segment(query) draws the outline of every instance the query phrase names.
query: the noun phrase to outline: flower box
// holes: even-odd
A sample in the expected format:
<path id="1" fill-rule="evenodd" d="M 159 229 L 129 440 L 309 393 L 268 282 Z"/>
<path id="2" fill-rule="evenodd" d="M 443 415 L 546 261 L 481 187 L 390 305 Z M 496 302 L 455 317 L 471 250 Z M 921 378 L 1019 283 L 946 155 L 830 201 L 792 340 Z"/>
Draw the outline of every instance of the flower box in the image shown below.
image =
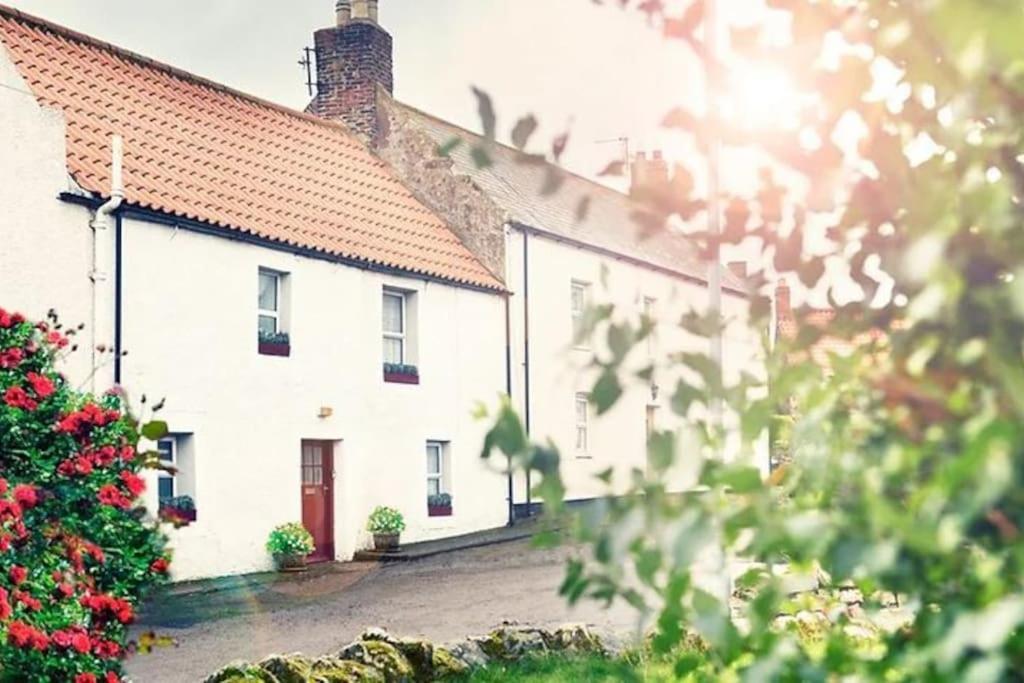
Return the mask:
<path id="1" fill-rule="evenodd" d="M 258 347 L 259 354 L 262 355 L 277 356 L 286 357 L 290 356 L 290 343 L 280 343 L 260 341 Z"/>
<path id="2" fill-rule="evenodd" d="M 196 521 L 197 516 L 195 504 L 192 498 L 186 495 L 162 500 L 159 505 L 159 518 L 163 521 L 171 524 L 177 527 L 185 526 Z"/>
<path id="3" fill-rule="evenodd" d="M 414 366 L 408 365 L 384 364 L 384 381 L 388 383 L 394 383 L 415 385 L 419 385 L 419 380 L 418 369 Z"/>
<path id="4" fill-rule="evenodd" d="M 290 338 L 288 334 L 284 332 L 268 333 L 270 332 L 260 332 L 258 335 L 258 350 L 259 354 L 264 355 L 285 357 L 290 356 Z"/>
<path id="5" fill-rule="evenodd" d="M 165 505 L 161 505 L 159 511 L 160 519 L 178 526 L 183 526 L 196 521 L 197 514 L 195 509 L 188 509 Z"/>
<path id="6" fill-rule="evenodd" d="M 447 493 L 441 493 L 428 496 L 428 517 L 444 517 L 452 515 L 452 496 Z"/>

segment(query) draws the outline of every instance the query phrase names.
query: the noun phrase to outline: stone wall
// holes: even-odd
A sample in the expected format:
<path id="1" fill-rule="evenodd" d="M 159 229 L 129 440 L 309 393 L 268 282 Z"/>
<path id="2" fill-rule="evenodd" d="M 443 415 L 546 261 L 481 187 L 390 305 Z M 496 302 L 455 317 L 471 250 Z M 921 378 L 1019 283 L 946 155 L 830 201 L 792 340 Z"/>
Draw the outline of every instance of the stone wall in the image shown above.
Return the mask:
<path id="1" fill-rule="evenodd" d="M 473 254 L 499 279 L 506 282 L 505 245 L 504 229 L 509 216 L 495 202 L 468 177 L 455 173 L 452 160 L 439 154 L 436 142 L 405 115 L 401 108 L 391 105 L 391 98 L 384 89 L 377 90 L 380 131 L 376 151 L 381 158 L 392 166 L 417 199 L 435 211 Z"/>
<path id="2" fill-rule="evenodd" d="M 411 683 L 417 681 L 431 681 L 462 676 L 489 663 L 514 661 L 530 655 L 549 653 L 610 655 L 615 654 L 603 640 L 584 626 L 569 625 L 553 630 L 508 625 L 496 629 L 487 635 L 438 646 L 426 640 L 398 638 L 380 629 L 370 629 L 335 655 L 312 658 L 298 654 L 269 656 L 257 664 L 241 662 L 233 663 L 207 678 L 206 683 L 346 683 L 359 681 L 369 683 Z"/>

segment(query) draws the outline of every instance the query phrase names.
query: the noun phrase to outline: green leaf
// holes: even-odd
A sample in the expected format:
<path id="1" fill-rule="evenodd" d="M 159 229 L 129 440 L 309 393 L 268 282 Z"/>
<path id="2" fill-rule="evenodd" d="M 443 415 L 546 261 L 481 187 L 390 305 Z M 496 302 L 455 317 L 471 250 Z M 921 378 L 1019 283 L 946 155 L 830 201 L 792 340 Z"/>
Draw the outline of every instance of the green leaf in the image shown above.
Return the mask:
<path id="1" fill-rule="evenodd" d="M 166 422 L 153 420 L 141 426 L 141 435 L 145 438 L 151 441 L 159 440 L 168 434 L 168 426 Z"/>
<path id="2" fill-rule="evenodd" d="M 535 116 L 531 114 L 519 119 L 513 129 L 511 135 L 512 142 L 517 149 L 522 150 L 527 146 L 529 140 L 536 131 L 538 127 L 538 122 Z"/>
<path id="3" fill-rule="evenodd" d="M 590 399 L 597 409 L 598 415 L 602 415 L 612 408 L 621 396 L 623 392 L 619 379 L 614 370 L 606 368 L 602 373 L 592 390 L 590 395 Z"/>

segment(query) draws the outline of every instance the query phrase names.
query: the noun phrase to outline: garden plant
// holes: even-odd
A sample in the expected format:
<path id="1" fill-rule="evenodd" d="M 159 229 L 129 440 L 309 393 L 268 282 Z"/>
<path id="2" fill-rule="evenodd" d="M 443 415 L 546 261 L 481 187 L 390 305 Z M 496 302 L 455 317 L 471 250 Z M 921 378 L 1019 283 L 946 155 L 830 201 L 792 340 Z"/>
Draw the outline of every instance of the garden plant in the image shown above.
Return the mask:
<path id="1" fill-rule="evenodd" d="M 34 324 L 0 308 L 0 679 L 85 683 L 120 680 L 123 660 L 133 647 L 126 634 L 144 594 L 165 580 L 170 566 L 164 536 L 139 503 L 145 485 L 139 471 L 159 462 L 157 454 L 138 451 L 140 435 L 152 440 L 162 437 L 167 425 L 154 420 L 142 426 L 128 412 L 125 398 L 115 390 L 98 397 L 77 392 L 54 367 L 71 342 L 54 318 Z"/>
<path id="2" fill-rule="evenodd" d="M 561 592 L 570 600 L 625 601 L 653 623 L 653 648 L 673 656 L 674 675 L 692 680 L 793 680 L 986 681 L 1021 680 L 1024 669 L 1024 217 L 1024 117 L 1024 17 L 1019 2 L 995 0 L 862 1 L 767 0 L 770 15 L 784 17 L 785 41 L 772 36 L 768 23 L 725 26 L 720 59 L 705 59 L 713 97 L 725 96 L 730 73 L 745 63 L 774 63 L 787 72 L 799 94 L 791 120 L 768 136 L 733 126 L 725 118 L 681 107 L 666 114 L 664 124 L 708 153 L 711 138 L 764 164 L 758 187 L 722 199 L 722 233 L 708 230 L 707 204 L 687 167 L 674 168 L 670 191 L 652 194 L 636 217 L 644 231 L 682 224 L 713 260 L 725 244 L 753 245 L 759 252 L 748 326 L 765 337 L 766 377 L 727 379 L 710 352 L 679 349 L 638 371 L 634 363 L 654 324 L 633 312 L 600 305 L 590 311 L 588 331 L 595 339 L 593 403 L 599 415 L 611 410 L 625 391 L 667 384 L 671 411 L 687 421 L 702 447 L 681 452 L 681 433 L 659 431 L 650 438 L 649 471 L 634 471 L 628 494 L 603 503 L 604 514 L 581 518 L 576 531 L 590 552 L 571 563 Z M 846 613 L 829 614 L 810 645 L 782 615 L 791 601 L 770 563 L 817 575 L 827 585 L 859 588 L 869 617 L 895 595 L 908 615 L 907 624 L 878 632 L 876 646 L 865 647 Z M 483 455 L 501 453 L 534 473 L 535 491 L 552 515 L 564 509 L 558 446 L 532 442 L 508 405 L 495 418 Z M 707 58 L 702 2 L 606 1 L 593 11 L 644 11 L 666 42 Z M 829 327 L 802 325 L 794 338 L 768 344 L 769 293 L 778 278 L 827 299 L 836 314 Z M 693 560 L 709 550 L 757 563 L 736 585 L 747 600 L 739 604 L 694 585 Z M 765 477 L 751 458 L 783 404 L 797 406 L 787 430 L 788 461 Z M 701 459 L 697 495 L 671 495 L 663 475 L 683 456 Z M 713 312 L 698 308 L 677 323 L 698 338 L 708 338 L 723 325 Z M 854 349 L 817 364 L 809 352 L 827 334 Z M 477 90 L 485 130 L 494 135 L 496 116 L 491 97 Z M 525 116 L 512 134 L 524 151 L 537 121 Z M 677 649 L 690 632 L 699 635 L 708 650 Z M 552 151 L 557 158 L 566 143 L 561 135 Z M 474 153 L 486 164 L 486 145 Z M 543 191 L 558 192 L 557 177 Z"/>

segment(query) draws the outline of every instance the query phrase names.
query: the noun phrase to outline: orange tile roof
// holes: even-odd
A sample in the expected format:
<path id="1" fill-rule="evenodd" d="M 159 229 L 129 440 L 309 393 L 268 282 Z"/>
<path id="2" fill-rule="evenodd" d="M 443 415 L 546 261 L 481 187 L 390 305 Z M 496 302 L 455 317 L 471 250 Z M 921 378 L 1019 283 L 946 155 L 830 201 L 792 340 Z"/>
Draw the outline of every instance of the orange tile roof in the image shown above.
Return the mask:
<path id="1" fill-rule="evenodd" d="M 124 137 L 124 174 L 128 204 L 194 220 L 348 260 L 495 290 L 504 288 L 432 211 L 417 201 L 389 167 L 373 155 L 341 125 L 260 100 L 0 5 L 0 40 L 39 102 L 62 110 L 67 123 L 67 169 L 82 188 L 101 196 L 109 196 L 110 137 L 116 133 Z"/>

